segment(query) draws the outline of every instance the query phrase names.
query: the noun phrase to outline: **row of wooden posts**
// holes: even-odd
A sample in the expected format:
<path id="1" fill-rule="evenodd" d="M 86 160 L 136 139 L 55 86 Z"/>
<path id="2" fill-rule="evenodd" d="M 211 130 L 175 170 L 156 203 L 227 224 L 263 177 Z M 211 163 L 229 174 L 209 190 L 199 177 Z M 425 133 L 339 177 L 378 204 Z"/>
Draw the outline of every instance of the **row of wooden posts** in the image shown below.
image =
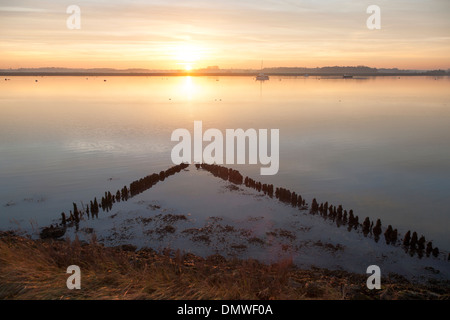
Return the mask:
<path id="1" fill-rule="evenodd" d="M 160 174 L 154 173 L 138 180 L 132 182 L 129 187 L 125 186 L 120 190 L 117 190 L 115 194 L 113 194 L 109 191 L 105 192 L 104 196 L 102 196 L 100 204 L 98 202 L 96 197 L 86 206 L 82 205 L 83 209 L 79 210 L 76 203 L 73 203 L 73 209 L 67 217 L 63 211 L 61 214 L 61 222 L 64 227 L 68 223 L 79 223 L 85 214 L 89 217 L 98 217 L 99 210 L 107 211 L 111 210 L 114 203 L 127 200 L 147 190 L 159 182 L 164 180 L 170 176 L 175 174 L 188 167 L 188 164 L 179 164 L 159 173 Z"/>
<path id="2" fill-rule="evenodd" d="M 371 234 L 376 242 L 378 242 L 382 233 L 387 244 L 395 245 L 400 244 L 413 256 L 416 252 L 420 258 L 425 253 L 427 257 L 431 255 L 438 257 L 439 253 L 439 249 L 433 246 L 431 241 L 426 241 L 424 236 L 418 237 L 417 232 L 408 231 L 401 241 L 398 231 L 389 225 L 383 234 L 381 220 L 377 219 L 375 226 L 368 216 L 361 224 L 358 216 L 354 214 L 352 209 L 348 211 L 343 209 L 342 205 L 334 206 L 327 202 L 319 204 L 315 198 L 313 199 L 310 208 L 301 195 L 288 189 L 280 187 L 276 187 L 272 184 L 264 184 L 249 177 L 245 177 L 237 170 L 214 164 L 204 164 L 196 164 L 197 169 L 201 168 L 210 172 L 215 176 L 238 185 L 244 184 L 246 187 L 254 189 L 267 195 L 271 198 L 275 196 L 279 201 L 297 207 L 301 210 L 309 210 L 308 212 L 314 215 L 318 214 L 325 219 L 331 220 L 336 223 L 337 227 L 346 225 L 348 231 L 360 229 L 366 237 Z M 159 173 L 154 173 L 138 180 L 133 181 L 129 187 L 125 186 L 114 194 L 109 191 L 103 195 L 99 204 L 96 198 L 87 205 L 80 210 L 74 202 L 73 209 L 67 217 L 64 211 L 61 215 L 61 224 L 65 227 L 67 223 L 73 223 L 78 224 L 85 214 L 89 217 L 97 217 L 100 210 L 107 211 L 111 210 L 114 203 L 127 200 L 147 190 L 159 182 L 164 180 L 168 177 L 177 173 L 188 167 L 190 165 L 182 163 Z M 450 253 L 447 259 L 450 260 Z"/>
<path id="3" fill-rule="evenodd" d="M 280 187 L 274 188 L 273 184 L 263 184 L 248 177 L 243 178 L 239 171 L 214 164 L 196 164 L 196 168 L 202 168 L 210 172 L 215 176 L 239 185 L 243 183 L 246 187 L 254 189 L 271 197 L 275 196 L 281 202 L 297 207 L 301 210 L 308 210 L 308 205 L 303 197 L 299 194 L 288 189 Z M 361 224 L 358 216 L 354 214 L 353 210 L 348 211 L 343 209 L 342 205 L 334 206 L 327 202 L 318 204 L 317 200 L 314 198 L 309 209 L 309 213 L 314 215 L 318 214 L 324 218 L 334 221 L 338 227 L 346 225 L 348 231 L 361 229 L 366 238 L 370 233 L 376 242 L 378 242 L 382 233 L 383 233 L 381 220 L 377 219 L 375 226 L 368 216 Z M 435 257 L 439 257 L 439 251 L 438 247 L 433 247 L 432 241 L 426 242 L 424 235 L 419 238 L 417 232 L 408 231 L 402 240 L 400 240 L 398 231 L 389 224 L 383 235 L 387 244 L 396 245 L 400 244 L 412 255 L 417 253 L 420 258 L 425 254 L 428 258 L 431 254 Z M 450 260 L 450 253 L 447 259 Z"/>

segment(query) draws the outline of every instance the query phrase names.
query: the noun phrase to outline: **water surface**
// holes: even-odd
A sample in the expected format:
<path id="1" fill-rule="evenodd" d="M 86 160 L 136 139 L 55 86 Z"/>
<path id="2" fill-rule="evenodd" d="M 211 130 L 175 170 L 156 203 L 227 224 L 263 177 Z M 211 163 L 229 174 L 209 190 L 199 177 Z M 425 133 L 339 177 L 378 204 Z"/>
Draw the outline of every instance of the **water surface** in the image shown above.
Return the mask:
<path id="1" fill-rule="evenodd" d="M 87 201 L 107 190 L 114 191 L 136 179 L 171 166 L 170 151 L 174 144 L 170 139 L 171 132 L 178 128 L 187 128 L 192 131 L 194 119 L 203 121 L 203 128 L 231 129 L 240 128 L 280 128 L 280 170 L 276 176 L 259 176 L 260 165 L 232 165 L 245 175 L 299 192 L 310 201 L 314 197 L 355 211 L 361 217 L 381 218 L 385 226 L 390 223 L 400 231 L 415 230 L 440 247 L 450 248 L 450 237 L 446 234 L 450 223 L 450 86 L 449 77 L 382 77 L 362 79 L 301 78 L 273 77 L 262 84 L 250 77 L 11 77 L 10 81 L 0 81 L 0 230 L 19 226 L 25 230 L 47 225 L 62 212 L 70 210 L 72 202 Z"/>

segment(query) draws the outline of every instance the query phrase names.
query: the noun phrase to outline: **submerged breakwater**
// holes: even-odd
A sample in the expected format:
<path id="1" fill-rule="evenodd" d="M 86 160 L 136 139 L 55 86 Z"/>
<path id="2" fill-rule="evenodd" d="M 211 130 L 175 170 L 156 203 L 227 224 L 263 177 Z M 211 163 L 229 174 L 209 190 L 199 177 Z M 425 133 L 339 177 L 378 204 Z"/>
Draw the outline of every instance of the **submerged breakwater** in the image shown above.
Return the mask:
<path id="1" fill-rule="evenodd" d="M 272 198 L 274 195 L 281 202 L 285 203 L 306 211 L 313 215 L 317 214 L 328 220 L 335 222 L 337 227 L 346 226 L 348 232 L 355 230 L 362 231 L 365 237 L 372 235 L 375 242 L 379 241 L 382 234 L 383 234 L 386 244 L 393 245 L 402 245 L 406 252 L 413 256 L 417 254 L 420 259 L 425 255 L 428 257 L 432 255 L 436 257 L 440 256 L 438 247 L 434 247 L 431 241 L 426 242 L 424 235 L 418 238 L 417 232 L 413 232 L 411 237 L 411 231 L 407 232 L 403 239 L 399 239 L 399 232 L 390 225 L 383 232 L 381 220 L 377 219 L 375 226 L 368 216 L 361 224 L 358 216 L 351 209 L 348 211 L 343 209 L 342 205 L 335 206 L 327 202 L 318 204 L 316 198 L 312 199 L 311 207 L 300 194 L 285 188 L 279 187 L 274 187 L 273 184 L 263 184 L 248 177 L 243 178 L 239 171 L 214 164 L 196 164 L 197 169 L 201 168 L 210 172 L 215 176 L 235 184 L 243 184 L 247 187 L 262 192 Z M 450 253 L 448 259 L 450 261 Z"/>
<path id="2" fill-rule="evenodd" d="M 56 226 L 52 225 L 43 229 L 40 234 L 40 238 L 58 238 L 65 234 L 65 228 L 75 226 L 78 231 L 79 222 L 86 216 L 88 218 L 97 218 L 100 210 L 108 212 L 112 209 L 114 203 L 122 201 L 126 201 L 135 196 L 142 193 L 158 183 L 188 167 L 190 165 L 182 163 L 159 173 L 154 173 L 138 180 L 133 181 L 128 187 L 124 186 L 121 190 L 117 190 L 115 194 L 113 194 L 109 191 L 105 192 L 104 196 L 102 196 L 100 204 L 98 202 L 96 197 L 86 206 L 82 203 L 82 208 L 78 209 L 77 203 L 73 203 L 73 211 L 71 210 L 67 216 L 65 212 L 61 212 L 61 223 Z"/>
<path id="3" fill-rule="evenodd" d="M 402 238 L 397 229 L 389 225 L 383 230 L 380 218 L 375 223 L 367 216 L 362 223 L 358 216 L 351 209 L 347 211 L 340 205 L 336 206 L 326 202 L 319 203 L 316 198 L 312 199 L 311 206 L 301 194 L 282 187 L 276 187 L 272 184 L 264 184 L 249 177 L 245 177 L 237 170 L 214 164 L 207 164 L 195 164 L 197 170 L 203 169 L 209 172 L 214 176 L 237 185 L 243 185 L 248 188 L 261 192 L 271 198 L 276 198 L 281 202 L 307 212 L 312 215 L 319 215 L 325 220 L 333 222 L 338 228 L 345 227 L 348 232 L 354 231 L 363 233 L 364 237 L 372 237 L 376 243 L 383 237 L 387 245 L 400 246 L 412 256 L 416 255 L 420 258 L 433 256 L 438 258 L 440 254 L 439 248 L 433 246 L 431 241 L 427 241 L 423 235 L 419 237 L 417 232 L 408 231 Z M 58 238 L 64 235 L 66 228 L 75 226 L 78 231 L 79 221 L 88 218 L 97 218 L 100 211 L 110 211 L 116 202 L 126 201 L 144 192 L 165 179 L 187 168 L 189 164 L 184 163 L 171 167 L 164 171 L 152 174 L 138 180 L 133 181 L 129 186 L 125 186 L 114 193 L 108 191 L 104 193 L 99 202 L 96 197 L 87 205 L 81 204 L 81 209 L 73 202 L 73 209 L 68 214 L 61 212 L 61 222 L 42 229 L 40 238 Z"/>

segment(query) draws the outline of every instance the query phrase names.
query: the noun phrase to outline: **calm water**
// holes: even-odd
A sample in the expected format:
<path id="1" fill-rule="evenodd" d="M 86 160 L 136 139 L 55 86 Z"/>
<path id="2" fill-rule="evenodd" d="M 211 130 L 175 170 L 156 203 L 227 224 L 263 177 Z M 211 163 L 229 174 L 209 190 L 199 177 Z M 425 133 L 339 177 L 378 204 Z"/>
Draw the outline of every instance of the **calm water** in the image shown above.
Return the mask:
<path id="1" fill-rule="evenodd" d="M 170 140 L 171 132 L 178 127 L 193 130 L 193 120 L 202 120 L 204 129 L 217 128 L 223 131 L 227 128 L 280 128 L 280 170 L 276 176 L 259 176 L 259 166 L 233 166 L 246 175 L 297 191 L 310 200 L 314 197 L 355 211 L 361 217 L 381 218 L 384 225 L 391 224 L 402 232 L 412 229 L 432 240 L 440 247 L 450 248 L 450 238 L 447 233 L 450 221 L 450 79 L 429 77 L 397 77 L 358 79 L 332 79 L 271 77 L 270 81 L 259 83 L 248 77 L 37 77 L 11 77 L 10 81 L 0 81 L 0 229 L 19 228 L 26 230 L 48 224 L 63 211 L 69 211 L 72 202 L 87 201 L 107 190 L 116 190 L 136 179 L 171 166 L 170 152 L 174 144 Z"/>

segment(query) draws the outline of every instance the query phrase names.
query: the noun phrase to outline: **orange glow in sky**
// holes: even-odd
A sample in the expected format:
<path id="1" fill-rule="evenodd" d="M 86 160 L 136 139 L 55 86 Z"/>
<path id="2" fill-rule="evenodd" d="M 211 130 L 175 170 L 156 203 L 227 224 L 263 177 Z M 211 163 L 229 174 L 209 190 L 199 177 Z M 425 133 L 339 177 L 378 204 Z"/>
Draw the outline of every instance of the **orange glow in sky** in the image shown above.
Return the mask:
<path id="1" fill-rule="evenodd" d="M 70 15 L 66 13 L 66 5 L 48 0 L 36 1 L 26 0 L 0 1 L 0 68 L 58 67 L 81 68 L 132 68 L 189 70 L 217 65 L 223 68 L 260 68 L 260 62 L 264 59 L 264 67 L 311 67 L 361 65 L 380 68 L 423 69 L 450 69 L 450 18 L 450 0 L 413 1 L 397 0 L 381 0 L 376 2 L 381 9 L 381 30 L 369 30 L 365 23 L 370 15 L 366 11 L 368 4 L 347 0 L 288 1 L 252 0 L 209 1 L 205 0 L 189 1 L 96 1 L 80 2 L 81 29 L 69 30 L 65 24 Z"/>

